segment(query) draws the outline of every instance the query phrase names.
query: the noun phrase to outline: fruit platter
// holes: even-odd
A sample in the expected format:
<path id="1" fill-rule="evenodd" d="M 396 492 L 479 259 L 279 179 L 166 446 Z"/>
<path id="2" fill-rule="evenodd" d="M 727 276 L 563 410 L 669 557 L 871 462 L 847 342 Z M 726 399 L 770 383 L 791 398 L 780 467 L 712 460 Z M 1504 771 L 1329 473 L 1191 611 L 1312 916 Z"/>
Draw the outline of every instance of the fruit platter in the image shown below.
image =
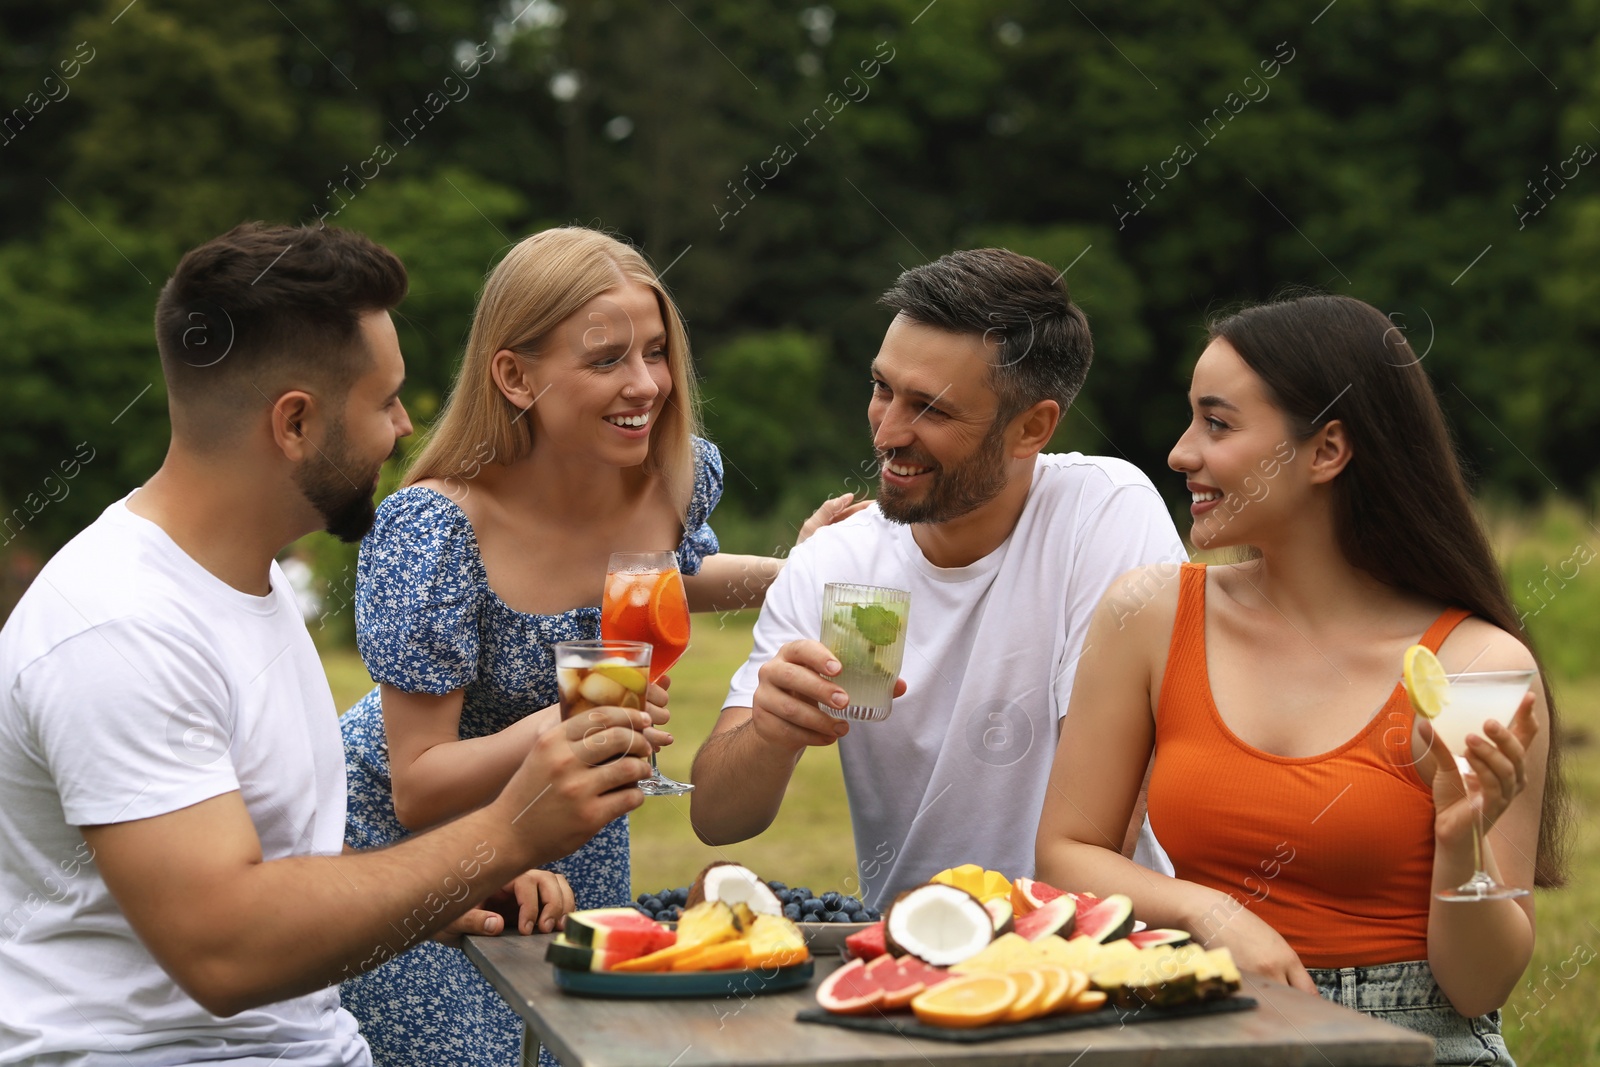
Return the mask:
<path id="1" fill-rule="evenodd" d="M 786 916 L 776 893 L 750 870 L 736 864 L 718 863 L 705 869 L 685 895 L 683 906 L 671 905 L 672 922 L 653 917 L 645 908 L 629 906 L 577 911 L 565 916 L 561 934 L 549 943 L 545 958 L 554 968 L 557 987 L 581 995 L 628 997 L 684 997 L 780 991 L 806 985 L 814 973 L 811 952 L 801 926 Z"/>
<path id="2" fill-rule="evenodd" d="M 1256 1002 L 1238 995 L 1241 977 L 1227 949 L 1205 950 L 1181 930 L 1136 930 L 1132 902 L 1120 893 L 1101 898 L 966 865 L 936 874 L 931 881 L 900 894 L 881 920 L 849 936 L 845 951 L 850 961 L 826 977 L 816 991 L 817 1008 L 800 1012 L 800 1021 L 950 1040 L 981 1040 L 1185 1015 L 1249 1010 Z"/>

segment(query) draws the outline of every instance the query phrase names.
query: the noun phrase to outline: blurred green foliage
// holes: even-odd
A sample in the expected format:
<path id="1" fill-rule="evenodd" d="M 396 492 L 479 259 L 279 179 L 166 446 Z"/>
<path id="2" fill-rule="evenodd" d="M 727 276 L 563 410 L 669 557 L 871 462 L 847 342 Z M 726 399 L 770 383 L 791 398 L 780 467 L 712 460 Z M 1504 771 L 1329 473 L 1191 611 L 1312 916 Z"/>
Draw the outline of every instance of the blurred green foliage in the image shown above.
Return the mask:
<path id="1" fill-rule="evenodd" d="M 1425 359 L 1482 484 L 1511 498 L 1588 489 L 1600 440 L 1600 382 L 1589 373 L 1600 334 L 1600 167 L 1577 163 L 1576 145 L 1600 145 L 1595 4 L 1346 0 L 1321 4 L 1005 0 L 837 0 L 833 3 L 621 0 L 308 0 L 290 5 L 109 0 L 0 7 L 0 505 L 13 522 L 5 538 L 46 554 L 151 471 L 162 458 L 167 421 L 149 321 L 158 288 L 183 250 L 246 218 L 353 225 L 394 248 L 412 271 L 412 293 L 398 316 L 409 373 L 405 401 L 424 424 L 446 393 L 484 273 L 516 238 L 553 223 L 590 223 L 631 238 L 659 266 L 688 318 L 706 388 L 708 425 L 730 458 L 722 526 L 729 546 L 771 551 L 824 495 L 864 487 L 866 369 L 888 319 L 873 301 L 900 271 L 957 247 L 1002 243 L 1058 266 L 1096 329 L 1097 364 L 1056 445 L 1124 456 L 1157 475 L 1185 416 L 1183 390 L 1207 314 L 1299 284 L 1354 294 L 1391 312 Z M 40 488 L 85 441 L 96 452 L 59 500 Z"/>

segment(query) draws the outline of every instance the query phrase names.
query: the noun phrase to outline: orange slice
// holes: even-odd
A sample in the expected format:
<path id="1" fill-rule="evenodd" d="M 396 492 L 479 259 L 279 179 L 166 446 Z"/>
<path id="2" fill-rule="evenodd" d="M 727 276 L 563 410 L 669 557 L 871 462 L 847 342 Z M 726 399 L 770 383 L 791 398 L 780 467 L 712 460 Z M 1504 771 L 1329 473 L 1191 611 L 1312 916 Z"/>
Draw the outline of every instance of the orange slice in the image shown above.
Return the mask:
<path id="1" fill-rule="evenodd" d="M 1036 969 L 1031 968 L 1010 972 L 1010 977 L 1016 982 L 1018 990 L 1017 996 L 1002 1019 L 1007 1022 L 1021 1022 L 1043 1013 L 1041 1008 L 1046 996 L 1047 988 L 1045 976 Z"/>
<path id="2" fill-rule="evenodd" d="M 651 630 L 663 645 L 686 646 L 690 635 L 689 611 L 682 581 L 679 571 L 673 570 L 662 574 L 652 590 L 649 601 L 649 618 Z"/>
<path id="3" fill-rule="evenodd" d="M 1063 1006 L 1062 1011 L 1069 1014 L 1085 1013 L 1099 1010 L 1105 1006 L 1108 998 L 1105 992 L 1098 990 L 1086 990 L 1074 1000 Z"/>
<path id="4" fill-rule="evenodd" d="M 911 1007 L 918 1020 L 929 1025 L 951 1028 L 972 1028 L 987 1025 L 1004 1017 L 1017 997 L 1017 982 L 1007 974 L 977 974 L 948 980 L 912 999 Z"/>
<path id="5" fill-rule="evenodd" d="M 1073 995 L 1073 973 L 1056 964 L 1037 964 L 1031 969 L 1041 975 L 1044 985 L 1044 993 L 1035 1015 L 1047 1015 L 1061 1008 Z"/>

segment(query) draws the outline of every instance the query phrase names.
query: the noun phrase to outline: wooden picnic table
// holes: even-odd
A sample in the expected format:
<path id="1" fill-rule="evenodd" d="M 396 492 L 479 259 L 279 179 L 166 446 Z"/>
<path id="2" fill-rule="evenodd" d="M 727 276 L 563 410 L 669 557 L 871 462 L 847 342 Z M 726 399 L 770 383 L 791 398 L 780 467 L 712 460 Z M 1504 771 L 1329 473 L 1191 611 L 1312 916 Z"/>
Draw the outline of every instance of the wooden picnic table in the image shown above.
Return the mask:
<path id="1" fill-rule="evenodd" d="M 968 1045 L 796 1022 L 797 1011 L 815 1006 L 815 986 L 843 961 L 819 954 L 815 978 L 809 987 L 784 993 L 675 1000 L 620 1000 L 571 996 L 558 989 L 543 954 L 551 935 L 465 939 L 466 954 L 526 1023 L 531 1037 L 543 1043 L 568 1067 L 708 1067 L 741 1063 L 782 1067 L 889 1067 L 900 1064 L 934 1067 L 1030 1067 L 1047 1064 L 1098 1067 L 1156 1064 L 1173 1067 L 1422 1065 L 1434 1063 L 1432 1039 L 1371 1018 L 1281 984 L 1246 974 L 1241 994 L 1260 1001 L 1255 1011 L 1079 1030 Z"/>

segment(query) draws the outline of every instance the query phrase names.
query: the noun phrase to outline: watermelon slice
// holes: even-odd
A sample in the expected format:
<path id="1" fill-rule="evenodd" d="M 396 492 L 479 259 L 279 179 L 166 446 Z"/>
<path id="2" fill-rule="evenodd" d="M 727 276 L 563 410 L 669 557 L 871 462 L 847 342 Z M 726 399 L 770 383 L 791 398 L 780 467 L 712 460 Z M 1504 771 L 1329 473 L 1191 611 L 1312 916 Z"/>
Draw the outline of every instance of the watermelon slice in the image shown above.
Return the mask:
<path id="1" fill-rule="evenodd" d="M 995 898 L 984 903 L 985 910 L 991 915 L 997 937 L 1013 930 L 1014 909 L 1009 900 Z"/>
<path id="2" fill-rule="evenodd" d="M 1100 943 L 1105 943 L 1126 938 L 1132 932 L 1134 924 L 1132 900 L 1123 894 L 1113 894 L 1096 902 L 1077 916 L 1076 933 Z"/>
<path id="3" fill-rule="evenodd" d="M 559 935 L 548 944 L 545 959 L 556 967 L 566 970 L 587 971 L 605 971 L 631 957 L 605 950 L 572 943 L 563 935 Z"/>
<path id="4" fill-rule="evenodd" d="M 1172 929 L 1148 929 L 1131 933 L 1126 938 L 1130 943 L 1141 949 L 1157 946 L 1168 946 L 1175 947 L 1189 943 L 1193 939 L 1187 931 Z"/>
<path id="5" fill-rule="evenodd" d="M 1062 894 L 1015 921 L 1014 932 L 1029 941 L 1036 941 L 1055 935 L 1065 938 L 1073 936 L 1076 905 L 1071 896 Z"/>
<path id="6" fill-rule="evenodd" d="M 643 956 L 674 944 L 677 934 L 630 907 L 618 907 L 571 912 L 564 918 L 563 937 L 573 945 L 599 950 L 618 959 L 629 959 Z"/>
<path id="7" fill-rule="evenodd" d="M 866 961 L 874 959 L 887 953 L 884 922 L 879 921 L 847 937 L 845 943 L 849 954 L 852 958 Z"/>

